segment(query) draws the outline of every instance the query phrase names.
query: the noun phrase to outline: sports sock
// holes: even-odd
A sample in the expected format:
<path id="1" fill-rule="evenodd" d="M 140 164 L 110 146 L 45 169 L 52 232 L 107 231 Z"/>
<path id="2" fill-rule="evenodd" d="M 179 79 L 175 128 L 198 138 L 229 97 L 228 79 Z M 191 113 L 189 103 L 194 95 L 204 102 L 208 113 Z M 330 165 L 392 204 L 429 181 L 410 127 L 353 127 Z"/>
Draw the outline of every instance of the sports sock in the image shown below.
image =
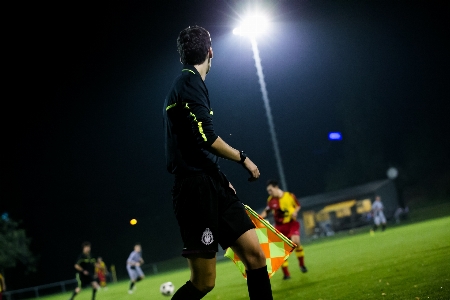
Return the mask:
<path id="1" fill-rule="evenodd" d="M 246 270 L 247 276 L 247 283 L 249 295 L 251 300 L 273 300 L 270 280 L 268 274 L 267 270 L 267 266 L 258 269 L 250 270 Z"/>
<path id="2" fill-rule="evenodd" d="M 284 277 L 286 277 L 290 276 L 290 274 L 288 268 L 288 264 L 289 266 L 287 259 L 282 265 L 282 271 L 284 275 Z"/>
<path id="3" fill-rule="evenodd" d="M 134 286 L 135 282 L 133 281 L 131 281 L 130 284 L 129 290 L 132 290 Z"/>
<path id="4" fill-rule="evenodd" d="M 73 293 L 70 299 L 68 300 L 73 300 L 77 294 L 76 290 L 75 292 L 74 290 Z"/>
<path id="5" fill-rule="evenodd" d="M 187 281 L 182 287 L 178 289 L 171 299 L 174 300 L 183 300 L 187 299 L 192 300 L 202 299 L 207 293 L 202 292 L 195 287 L 192 283 L 191 281 Z"/>
<path id="6" fill-rule="evenodd" d="M 296 248 L 295 253 L 298 259 L 300 267 L 304 267 L 304 251 L 302 246 L 300 246 Z"/>
<path id="7" fill-rule="evenodd" d="M 382 230 L 383 232 L 386 228 L 386 224 L 382 224 Z"/>
<path id="8" fill-rule="evenodd" d="M 97 290 L 96 288 L 93 288 L 92 295 L 92 300 L 95 300 L 95 298 Z"/>
<path id="9" fill-rule="evenodd" d="M 136 282 L 138 282 L 142 280 L 142 277 L 138 277 L 136 280 Z"/>

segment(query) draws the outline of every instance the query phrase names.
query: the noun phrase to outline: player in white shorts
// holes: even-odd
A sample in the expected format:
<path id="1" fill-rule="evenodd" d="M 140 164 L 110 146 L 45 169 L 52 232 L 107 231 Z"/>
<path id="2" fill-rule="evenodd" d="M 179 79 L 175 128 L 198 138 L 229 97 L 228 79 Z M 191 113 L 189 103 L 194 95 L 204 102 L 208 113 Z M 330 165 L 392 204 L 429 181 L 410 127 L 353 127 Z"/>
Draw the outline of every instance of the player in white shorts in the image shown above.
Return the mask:
<path id="1" fill-rule="evenodd" d="M 384 209 L 380 196 L 376 196 L 375 200 L 372 205 L 372 213 L 374 218 L 374 222 L 373 231 L 376 231 L 380 223 L 382 227 L 382 231 L 384 231 L 386 227 L 386 218 L 383 211 Z"/>
<path id="2" fill-rule="evenodd" d="M 141 249 L 141 245 L 137 243 L 134 247 L 134 251 L 132 251 L 128 259 L 127 260 L 127 270 L 131 281 L 128 293 L 130 294 L 133 293 L 133 289 L 135 285 L 135 283 L 143 279 L 144 278 L 144 274 L 140 266 L 144 261 L 142 258 Z"/>

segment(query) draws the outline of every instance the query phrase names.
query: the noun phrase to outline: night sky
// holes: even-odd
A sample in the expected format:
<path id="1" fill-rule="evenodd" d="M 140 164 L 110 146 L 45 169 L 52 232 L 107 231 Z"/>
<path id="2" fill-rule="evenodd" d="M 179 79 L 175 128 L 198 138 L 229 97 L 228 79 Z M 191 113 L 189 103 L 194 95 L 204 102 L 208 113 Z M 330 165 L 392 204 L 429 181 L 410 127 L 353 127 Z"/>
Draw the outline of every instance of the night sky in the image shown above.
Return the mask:
<path id="1" fill-rule="evenodd" d="M 12 4 L 5 11 L 9 16 L 3 44 L 6 82 L 3 100 L 3 132 L 7 134 L 3 143 L 0 213 L 7 211 L 12 219 L 21 221 L 32 241 L 31 248 L 39 257 L 36 274 L 27 275 L 24 280 L 7 282 L 10 289 L 68 279 L 74 276 L 73 264 L 85 239 L 93 243 L 93 255 L 101 255 L 108 264 L 116 264 L 119 273 L 124 275 L 126 259 L 136 241 L 142 242 L 146 262 L 155 262 L 180 255 L 181 243 L 176 222 L 172 214 L 170 191 L 173 179 L 165 168 L 162 120 L 163 99 L 181 68 L 175 40 L 179 32 L 188 25 L 201 25 L 210 31 L 214 50 L 211 73 L 205 78 L 212 104 L 216 132 L 233 147 L 244 150 L 258 166 L 262 174 L 260 182 L 248 183 L 246 173 L 238 164 L 222 161 L 221 165 L 244 203 L 256 208 L 263 207 L 266 199 L 265 180 L 278 177 L 266 118 L 249 40 L 231 34 L 246 9 L 258 3 L 271 18 L 271 30 L 258 40 L 260 53 L 289 189 L 300 197 L 324 192 L 334 187 L 344 187 L 384 178 L 388 167 L 395 166 L 401 170 L 409 170 L 408 178 L 420 178 L 424 173 L 433 174 L 449 168 L 449 67 L 449 5 L 447 1 L 278 1 L 166 0 L 162 1 L 110 1 L 106 4 L 84 3 L 76 1 L 47 4 L 43 2 Z M 342 142 L 329 142 L 327 136 L 329 131 L 342 131 L 344 138 Z M 22 271 L 20 265 L 16 271 L 6 271 L 15 280 Z M 139 220 L 137 226 L 128 225 L 131 218 Z"/>

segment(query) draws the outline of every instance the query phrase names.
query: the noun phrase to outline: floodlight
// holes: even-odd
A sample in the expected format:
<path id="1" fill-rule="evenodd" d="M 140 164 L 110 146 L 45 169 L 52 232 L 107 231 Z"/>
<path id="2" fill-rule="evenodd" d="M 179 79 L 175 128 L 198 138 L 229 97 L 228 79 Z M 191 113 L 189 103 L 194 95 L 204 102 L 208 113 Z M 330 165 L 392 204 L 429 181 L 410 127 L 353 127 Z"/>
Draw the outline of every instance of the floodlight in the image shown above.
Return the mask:
<path id="1" fill-rule="evenodd" d="M 393 179 L 397 178 L 398 174 L 398 170 L 394 167 L 390 167 L 387 171 L 387 176 L 388 178 L 393 180 Z"/>
<path id="2" fill-rule="evenodd" d="M 238 27 L 233 30 L 233 34 L 243 36 L 247 36 L 254 37 L 260 35 L 265 32 L 268 28 L 269 23 L 267 18 L 263 15 L 259 14 L 254 14 L 248 16 L 244 18 L 239 27 Z"/>

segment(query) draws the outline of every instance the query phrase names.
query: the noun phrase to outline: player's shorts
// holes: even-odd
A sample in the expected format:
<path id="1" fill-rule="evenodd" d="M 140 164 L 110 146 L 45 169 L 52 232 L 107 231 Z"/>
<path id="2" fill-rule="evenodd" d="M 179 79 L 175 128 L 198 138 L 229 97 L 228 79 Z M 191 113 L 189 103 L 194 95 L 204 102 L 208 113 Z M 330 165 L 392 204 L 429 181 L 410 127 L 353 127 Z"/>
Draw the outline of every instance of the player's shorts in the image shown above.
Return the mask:
<path id="1" fill-rule="evenodd" d="M 290 239 L 293 235 L 296 235 L 300 236 L 300 224 L 298 221 L 294 220 L 290 221 L 290 222 L 282 224 L 277 224 L 276 223 L 275 228 L 288 238 Z"/>
<path id="2" fill-rule="evenodd" d="M 135 280 L 139 277 L 144 277 L 144 274 L 141 268 L 137 266 L 126 265 L 128 266 L 126 267 L 130 278 L 133 282 Z"/>
<path id="3" fill-rule="evenodd" d="M 90 274 L 86 275 L 82 273 L 78 273 L 77 272 L 76 277 L 78 283 L 78 287 L 81 288 L 85 287 L 86 286 L 91 285 L 91 283 L 95 281 L 94 276 Z"/>
<path id="4" fill-rule="evenodd" d="M 377 226 L 380 225 L 381 222 L 383 224 L 386 223 L 386 219 L 384 213 L 382 212 L 377 212 L 374 217 L 374 222 Z"/>
<path id="5" fill-rule="evenodd" d="M 230 247 L 245 232 L 255 227 L 246 213 L 245 209 L 235 193 L 229 186 L 229 182 L 223 173 L 218 171 L 213 174 L 198 173 L 182 177 L 177 175 L 172 192 L 174 213 L 178 222 L 182 239 L 184 244 L 182 255 L 186 257 L 192 254 L 209 253 L 213 257 L 218 250 L 218 243 L 224 249 Z"/>

